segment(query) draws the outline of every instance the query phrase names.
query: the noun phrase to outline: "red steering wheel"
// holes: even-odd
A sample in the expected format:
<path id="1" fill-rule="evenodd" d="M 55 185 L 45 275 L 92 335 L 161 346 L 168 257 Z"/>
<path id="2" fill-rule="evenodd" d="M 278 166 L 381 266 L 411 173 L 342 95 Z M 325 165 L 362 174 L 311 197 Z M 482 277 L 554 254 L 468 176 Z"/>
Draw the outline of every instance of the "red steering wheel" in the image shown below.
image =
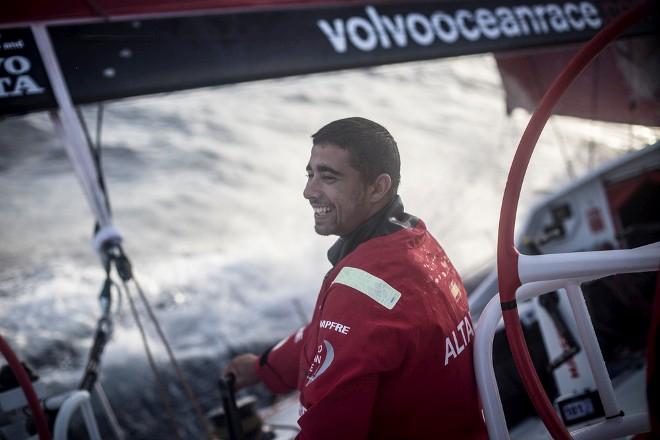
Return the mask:
<path id="1" fill-rule="evenodd" d="M 514 232 L 515 220 L 522 183 L 532 154 L 539 137 L 556 103 L 568 87 L 584 68 L 611 42 L 628 27 L 640 20 L 648 14 L 652 6 L 652 0 L 645 0 L 612 21 L 587 43 L 574 57 L 552 84 L 543 97 L 537 109 L 532 116 L 519 144 L 510 169 L 504 193 L 500 216 L 498 235 L 497 260 L 498 282 L 505 329 L 516 366 L 526 390 L 538 414 L 554 439 L 571 439 L 571 436 L 561 421 L 544 391 L 533 365 L 524 339 L 517 309 L 515 294 L 521 283 L 518 270 L 518 259 L 519 253 L 514 244 Z"/>
<path id="2" fill-rule="evenodd" d="M 22 365 L 11 348 L 0 334 L 0 352 L 5 358 L 9 366 L 12 370 L 19 384 L 23 391 L 34 418 L 39 440 L 50 440 L 51 437 L 46 417 L 40 404 L 36 393 L 32 385 L 31 381 Z"/>

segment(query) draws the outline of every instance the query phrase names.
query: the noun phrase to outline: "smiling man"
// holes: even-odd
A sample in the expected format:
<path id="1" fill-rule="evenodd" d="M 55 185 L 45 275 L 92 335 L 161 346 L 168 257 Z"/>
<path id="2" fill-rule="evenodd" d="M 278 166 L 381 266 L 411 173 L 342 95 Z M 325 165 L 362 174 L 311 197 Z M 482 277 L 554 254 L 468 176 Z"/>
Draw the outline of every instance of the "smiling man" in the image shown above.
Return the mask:
<path id="1" fill-rule="evenodd" d="M 443 438 L 482 439 L 487 437 L 479 402 L 472 363 L 474 331 L 469 313 L 465 290 L 458 274 L 444 252 L 420 219 L 406 213 L 397 192 L 400 179 L 400 160 L 397 144 L 385 127 L 364 118 L 347 118 L 330 123 L 313 135 L 313 146 L 307 168 L 308 179 L 303 194 L 312 206 L 315 231 L 322 235 L 338 235 L 340 239 L 327 251 L 332 267 L 323 280 L 311 322 L 261 355 L 246 354 L 234 358 L 224 372 L 235 374 L 238 388 L 262 382 L 276 394 L 298 389 L 300 393 L 299 439 L 438 439 Z"/>

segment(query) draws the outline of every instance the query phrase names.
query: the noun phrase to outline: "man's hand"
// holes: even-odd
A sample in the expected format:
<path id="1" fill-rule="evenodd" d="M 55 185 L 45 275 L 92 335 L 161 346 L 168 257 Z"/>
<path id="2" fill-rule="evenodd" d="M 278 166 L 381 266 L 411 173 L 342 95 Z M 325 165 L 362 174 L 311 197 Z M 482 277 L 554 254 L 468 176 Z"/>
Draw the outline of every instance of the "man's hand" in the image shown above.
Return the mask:
<path id="1" fill-rule="evenodd" d="M 259 381 L 256 371 L 256 364 L 258 357 L 253 354 L 244 354 L 235 357 L 224 370 L 224 375 L 232 374 L 236 377 L 235 386 L 236 390 L 249 386 L 257 384 Z"/>

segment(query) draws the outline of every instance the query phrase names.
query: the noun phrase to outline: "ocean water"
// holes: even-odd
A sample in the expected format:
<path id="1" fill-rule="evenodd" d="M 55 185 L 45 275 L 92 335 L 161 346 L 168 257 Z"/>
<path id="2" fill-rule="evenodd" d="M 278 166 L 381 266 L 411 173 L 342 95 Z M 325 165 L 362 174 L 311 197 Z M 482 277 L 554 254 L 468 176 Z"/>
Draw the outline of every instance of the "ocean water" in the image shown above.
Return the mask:
<path id="1" fill-rule="evenodd" d="M 493 58 L 477 56 L 249 83 L 112 102 L 105 104 L 102 136 L 104 168 L 116 226 L 122 232 L 127 253 L 167 335 L 205 409 L 221 403 L 214 383 L 231 353 L 264 348 L 298 328 L 312 308 L 323 274 L 330 268 L 324 254 L 335 239 L 314 235 L 312 210 L 302 196 L 311 134 L 330 120 L 351 116 L 364 116 L 385 125 L 398 141 L 402 159 L 401 195 L 407 210 L 423 219 L 464 276 L 493 260 L 499 208 L 510 160 L 529 116 L 524 110 L 505 115 L 504 96 Z M 0 332 L 37 371 L 52 393 L 78 382 L 100 311 L 97 298 L 104 274 L 90 244 L 93 221 L 64 150 L 46 113 L 0 120 Z M 578 176 L 598 164 L 655 139 L 658 133 L 648 129 L 555 117 L 537 145 L 522 195 L 519 218 L 541 194 L 553 191 L 569 180 L 568 162 Z M 104 354 L 101 380 L 130 439 L 170 438 L 135 322 L 124 299 L 115 316 L 115 333 Z M 179 389 L 171 384 L 178 419 L 188 439 L 200 435 L 191 412 Z M 164 350 L 149 327 L 148 335 L 161 371 L 173 379 Z M 82 109 L 94 132 L 96 107 Z"/>

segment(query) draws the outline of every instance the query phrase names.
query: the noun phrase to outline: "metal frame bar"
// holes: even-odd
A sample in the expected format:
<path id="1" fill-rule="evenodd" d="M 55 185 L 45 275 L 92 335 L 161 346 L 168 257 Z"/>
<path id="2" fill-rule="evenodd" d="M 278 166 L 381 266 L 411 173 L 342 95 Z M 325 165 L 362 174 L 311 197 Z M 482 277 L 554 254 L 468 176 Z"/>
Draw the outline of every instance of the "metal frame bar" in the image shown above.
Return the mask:
<path id="1" fill-rule="evenodd" d="M 588 360 L 590 369 L 604 409 L 607 419 L 621 415 L 621 409 L 617 401 L 614 391 L 596 335 L 587 307 L 582 291 L 578 283 L 572 282 L 568 282 L 565 286 L 570 306 L 572 310 L 576 323 L 579 337 Z"/>
<path id="2" fill-rule="evenodd" d="M 660 242 L 632 249 L 628 249 L 551 254 L 541 255 L 519 255 L 518 268 L 521 284 L 530 282 L 566 278 L 574 278 L 596 276 L 600 278 L 611 274 L 620 273 L 651 271 L 657 270 L 660 263 Z"/>
<path id="3" fill-rule="evenodd" d="M 62 404 L 60 408 L 55 422 L 53 440 L 68 440 L 68 431 L 71 419 L 76 410 L 80 408 L 82 412 L 83 417 L 87 431 L 91 440 L 101 440 L 101 438 L 90 401 L 90 395 L 87 391 L 79 390 L 71 393 Z"/>
<path id="4" fill-rule="evenodd" d="M 660 266 L 660 241 L 649 245 L 633 249 L 534 256 L 522 256 L 519 262 L 521 278 L 524 282 L 516 291 L 516 301 L 520 302 L 559 289 L 565 289 L 578 327 L 579 338 L 587 354 L 591 370 L 605 409 L 606 417 L 615 417 L 575 431 L 570 435 L 585 440 L 614 438 L 647 431 L 650 427 L 647 413 L 616 417 L 620 412 L 611 381 L 609 377 L 580 286 L 582 283 L 618 273 L 657 271 Z M 510 438 L 494 372 L 492 348 L 495 332 L 502 315 L 499 293 L 493 297 L 483 311 L 476 326 L 474 364 L 477 383 L 483 406 L 489 437 L 494 440 Z"/>
<path id="5" fill-rule="evenodd" d="M 600 423 L 579 429 L 570 433 L 575 440 L 611 439 L 624 437 L 633 433 L 647 432 L 650 428 L 650 423 L 648 413 L 639 413 L 607 420 Z"/>

